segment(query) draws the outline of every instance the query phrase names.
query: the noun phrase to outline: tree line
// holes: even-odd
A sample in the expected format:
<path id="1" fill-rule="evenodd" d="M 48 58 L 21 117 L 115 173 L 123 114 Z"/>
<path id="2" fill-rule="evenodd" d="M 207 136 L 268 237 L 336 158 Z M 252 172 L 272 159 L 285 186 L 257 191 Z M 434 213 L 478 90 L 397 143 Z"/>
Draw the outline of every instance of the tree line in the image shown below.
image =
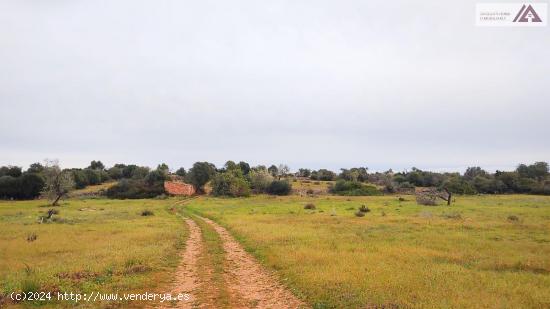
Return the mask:
<path id="1" fill-rule="evenodd" d="M 412 190 L 416 187 L 433 187 L 457 194 L 476 194 L 521 193 L 550 195 L 550 179 L 548 162 L 536 162 L 529 165 L 521 164 L 513 171 L 498 171 L 490 173 L 480 167 L 470 167 L 463 173 L 441 173 L 421 170 L 413 167 L 410 171 L 396 172 L 391 171 L 370 173 L 367 167 L 343 169 L 338 173 L 325 169 L 313 170 L 301 168 L 293 174 L 285 164 L 266 166 L 251 166 L 244 161 L 238 162 L 228 161 L 220 168 L 209 162 L 196 162 L 188 171 L 182 167 L 171 173 L 169 168 L 165 163 L 160 164 L 154 169 L 133 164 L 128 165 L 120 163 L 107 169 L 101 161 L 93 160 L 87 168 L 61 169 L 55 160 L 43 163 L 32 163 L 26 171 L 17 166 L 0 166 L 0 199 L 32 199 L 41 196 L 48 197 L 56 203 L 70 190 L 103 183 L 107 181 L 118 182 L 107 190 L 106 195 L 111 198 L 149 198 L 164 194 L 164 181 L 176 177 L 194 186 L 198 194 L 204 193 L 206 184 L 210 182 L 213 195 L 237 197 L 258 193 L 281 195 L 289 194 L 293 188 L 289 180 L 298 178 L 319 181 L 336 181 L 331 187 L 331 192 L 344 195 L 376 195 L 382 192 L 391 193 Z"/>

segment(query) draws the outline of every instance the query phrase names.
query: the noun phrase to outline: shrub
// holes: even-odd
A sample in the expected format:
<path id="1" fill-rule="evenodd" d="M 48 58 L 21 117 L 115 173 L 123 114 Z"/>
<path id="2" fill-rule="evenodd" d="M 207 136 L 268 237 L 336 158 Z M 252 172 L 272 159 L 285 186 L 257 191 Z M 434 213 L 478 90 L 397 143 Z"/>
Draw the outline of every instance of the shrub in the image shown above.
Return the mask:
<path id="1" fill-rule="evenodd" d="M 360 217 L 364 217 L 365 215 L 365 213 L 360 211 L 356 211 L 358 212 L 355 212 L 355 216 Z"/>
<path id="2" fill-rule="evenodd" d="M 242 176 L 242 174 L 232 171 L 230 172 L 220 173 L 213 177 L 211 184 L 212 186 L 212 194 L 216 196 L 243 197 L 250 195 L 250 186 Z"/>
<path id="3" fill-rule="evenodd" d="M 519 217 L 518 217 L 514 215 L 511 215 L 506 218 L 510 221 L 519 221 Z"/>
<path id="4" fill-rule="evenodd" d="M 271 184 L 273 182 L 274 178 L 268 171 L 264 170 L 251 170 L 248 176 L 249 177 L 252 190 L 256 193 L 262 193 L 266 192 L 268 188 Z"/>
<path id="5" fill-rule="evenodd" d="M 416 200 L 417 204 L 421 205 L 430 206 L 437 206 L 438 204 L 438 202 L 437 197 L 431 195 L 427 195 L 417 194 L 416 196 Z"/>
<path id="6" fill-rule="evenodd" d="M 39 291 L 41 287 L 39 280 L 34 276 L 31 276 L 26 278 L 21 281 L 21 286 L 20 288 L 22 293 L 35 293 Z"/>
<path id="7" fill-rule="evenodd" d="M 115 166 L 107 170 L 107 174 L 108 174 L 110 178 L 117 180 L 123 178 L 124 176 L 123 172 L 123 168 Z"/>
<path id="8" fill-rule="evenodd" d="M 36 240 L 37 238 L 37 234 L 33 232 L 33 233 L 28 234 L 27 236 L 27 240 L 28 242 L 32 242 Z"/>
<path id="9" fill-rule="evenodd" d="M 73 177 L 75 183 L 75 187 L 76 189 L 80 189 L 84 188 L 89 184 L 88 179 L 86 174 L 83 170 L 77 169 L 76 169 L 72 171 Z"/>
<path id="10" fill-rule="evenodd" d="M 338 180 L 335 185 L 330 188 L 330 192 L 338 195 L 353 196 L 363 196 L 380 195 L 382 194 L 376 187 L 368 185 L 363 184 L 357 181 L 352 181 Z"/>
<path id="11" fill-rule="evenodd" d="M 304 208 L 305 209 L 312 209 L 310 210 L 316 209 L 316 206 L 314 204 L 310 203 L 309 203 L 305 205 Z"/>
<path id="12" fill-rule="evenodd" d="M 101 183 L 101 175 L 100 171 L 92 169 L 87 169 L 89 168 L 83 170 L 83 171 L 85 174 L 89 185 L 96 185 Z"/>
<path id="13" fill-rule="evenodd" d="M 148 185 L 144 180 L 127 179 L 123 179 L 115 185 L 109 188 L 106 193 L 107 197 L 117 199 L 135 199 L 152 198 L 165 193 L 163 183 L 156 183 L 152 185 Z"/>
<path id="14" fill-rule="evenodd" d="M 44 187 L 44 179 L 40 175 L 32 173 L 24 173 L 21 177 L 3 176 L 0 177 L 0 199 L 31 199 L 35 198 L 39 196 L 41 191 Z"/>
<path id="15" fill-rule="evenodd" d="M 154 214 L 154 212 L 150 210 L 144 210 L 141 212 L 141 216 L 153 216 Z"/>
<path id="16" fill-rule="evenodd" d="M 269 186 L 266 191 L 268 194 L 277 195 L 287 195 L 291 193 L 292 187 L 290 183 L 288 181 L 284 180 L 277 180 L 272 182 Z"/>

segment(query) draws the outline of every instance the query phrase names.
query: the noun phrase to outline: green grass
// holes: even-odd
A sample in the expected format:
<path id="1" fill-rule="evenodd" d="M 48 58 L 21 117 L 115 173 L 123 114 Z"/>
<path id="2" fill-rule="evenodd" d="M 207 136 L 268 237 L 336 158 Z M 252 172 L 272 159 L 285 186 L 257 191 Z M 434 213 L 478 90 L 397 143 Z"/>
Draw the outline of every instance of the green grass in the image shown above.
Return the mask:
<path id="1" fill-rule="evenodd" d="M 0 294 L 5 296 L 14 291 L 39 291 L 88 293 L 94 291 L 111 293 L 116 292 L 164 292 L 164 286 L 171 278 L 170 273 L 178 263 L 178 250 L 183 247 L 187 231 L 180 217 L 173 214 L 170 208 L 174 200 L 112 200 L 91 199 L 87 200 L 69 200 L 54 208 L 59 210 L 59 214 L 53 216 L 55 221 L 40 224 L 38 218 L 45 215 L 50 207 L 43 201 L 0 202 Z M 42 306 L 46 307 L 75 306 L 70 302 L 28 303 L 10 304 L 12 306 Z M 155 214 L 151 216 L 141 216 L 142 210 L 150 210 Z M 97 307 L 103 305 L 81 303 L 79 307 Z M 37 240 L 31 242 L 27 241 L 27 237 L 35 233 Z"/>
<path id="2" fill-rule="evenodd" d="M 283 281 L 300 296 L 316 308 L 353 308 L 369 306 L 392 306 L 422 308 L 550 308 L 550 197 L 517 195 L 457 197 L 455 205 L 433 207 L 416 205 L 413 196 L 406 196 L 407 201 L 399 202 L 396 196 L 370 197 L 278 197 L 260 196 L 243 199 L 226 199 L 204 198 L 191 202 L 187 207 L 217 221 L 226 227 L 255 255 L 267 266 L 277 271 Z M 372 210 L 363 217 L 357 217 L 353 214 L 363 203 Z M 317 205 L 316 210 L 306 210 L 302 207 L 308 202 Z M 513 215 L 520 219 L 515 221 L 507 218 Z"/>

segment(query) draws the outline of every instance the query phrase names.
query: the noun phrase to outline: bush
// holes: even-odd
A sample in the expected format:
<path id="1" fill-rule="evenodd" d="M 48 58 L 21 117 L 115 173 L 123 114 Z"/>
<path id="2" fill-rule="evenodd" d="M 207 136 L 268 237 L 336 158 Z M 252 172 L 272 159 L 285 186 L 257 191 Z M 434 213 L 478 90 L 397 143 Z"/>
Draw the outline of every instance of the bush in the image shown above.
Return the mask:
<path id="1" fill-rule="evenodd" d="M 362 196 L 383 195 L 375 186 L 366 185 L 356 181 L 352 181 L 338 180 L 335 185 L 330 188 L 330 192 L 338 195 L 353 196 Z"/>
<path id="2" fill-rule="evenodd" d="M 24 173 L 21 177 L 4 176 L 0 177 L 0 199 L 32 199 L 38 197 L 45 184 L 44 179 L 40 175 L 32 173 Z"/>
<path id="3" fill-rule="evenodd" d="M 270 173 L 265 170 L 261 170 L 255 171 L 256 170 L 251 170 L 248 176 L 249 177 L 252 190 L 256 193 L 265 193 L 272 182 L 273 182 L 274 178 Z"/>
<path id="4" fill-rule="evenodd" d="M 84 169 L 83 171 L 85 174 L 89 185 L 96 185 L 101 183 L 101 175 L 100 171 L 91 169 Z"/>
<path id="5" fill-rule="evenodd" d="M 141 216 L 153 216 L 154 214 L 154 212 L 150 210 L 144 210 L 141 212 Z"/>
<path id="6" fill-rule="evenodd" d="M 416 196 L 416 200 L 417 204 L 421 205 L 430 206 L 437 206 L 438 204 L 438 202 L 437 197 L 431 195 L 427 195 L 417 194 Z"/>
<path id="7" fill-rule="evenodd" d="M 305 205 L 304 208 L 304 209 L 308 209 L 312 210 L 317 208 L 316 207 L 314 204 L 310 203 L 309 203 Z"/>
<path id="8" fill-rule="evenodd" d="M 519 221 L 519 217 L 518 217 L 514 215 L 511 215 L 506 218 L 510 221 Z"/>
<path id="9" fill-rule="evenodd" d="M 355 216 L 360 217 L 364 217 L 365 215 L 365 213 L 360 211 L 356 211 L 358 212 L 355 212 Z"/>
<path id="10" fill-rule="evenodd" d="M 269 186 L 266 191 L 268 194 L 277 195 L 288 195 L 291 193 L 292 187 L 290 183 L 288 181 L 284 180 L 277 180 L 272 182 Z"/>
<path id="11" fill-rule="evenodd" d="M 86 187 L 89 183 L 85 172 L 79 169 L 76 169 L 72 171 L 73 177 L 75 184 L 75 188 L 77 189 L 81 189 Z"/>
<path id="12" fill-rule="evenodd" d="M 227 172 L 223 173 L 220 173 L 214 176 L 211 183 L 212 187 L 212 194 L 216 196 L 243 197 L 250 195 L 250 186 L 242 176 L 242 174 L 238 175 L 233 172 Z"/>
<path id="13" fill-rule="evenodd" d="M 152 185 L 148 185 L 144 180 L 127 179 L 123 179 L 113 186 L 108 189 L 106 193 L 107 197 L 117 199 L 135 199 L 152 198 L 165 193 L 163 183 L 156 183 Z"/>

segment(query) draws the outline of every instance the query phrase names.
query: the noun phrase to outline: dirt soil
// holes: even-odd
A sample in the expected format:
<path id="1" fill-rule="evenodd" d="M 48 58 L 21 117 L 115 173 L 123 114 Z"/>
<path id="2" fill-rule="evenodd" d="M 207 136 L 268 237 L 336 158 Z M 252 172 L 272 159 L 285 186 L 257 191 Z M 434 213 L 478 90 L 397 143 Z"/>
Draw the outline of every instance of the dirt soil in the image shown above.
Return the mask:
<path id="1" fill-rule="evenodd" d="M 298 299 L 279 282 L 276 277 L 261 266 L 230 234 L 227 230 L 211 220 L 203 218 L 201 218 L 215 229 L 222 239 L 224 248 L 226 255 L 227 269 L 225 273 L 225 279 L 232 297 L 235 304 L 234 308 L 302 308 L 306 306 Z"/>

